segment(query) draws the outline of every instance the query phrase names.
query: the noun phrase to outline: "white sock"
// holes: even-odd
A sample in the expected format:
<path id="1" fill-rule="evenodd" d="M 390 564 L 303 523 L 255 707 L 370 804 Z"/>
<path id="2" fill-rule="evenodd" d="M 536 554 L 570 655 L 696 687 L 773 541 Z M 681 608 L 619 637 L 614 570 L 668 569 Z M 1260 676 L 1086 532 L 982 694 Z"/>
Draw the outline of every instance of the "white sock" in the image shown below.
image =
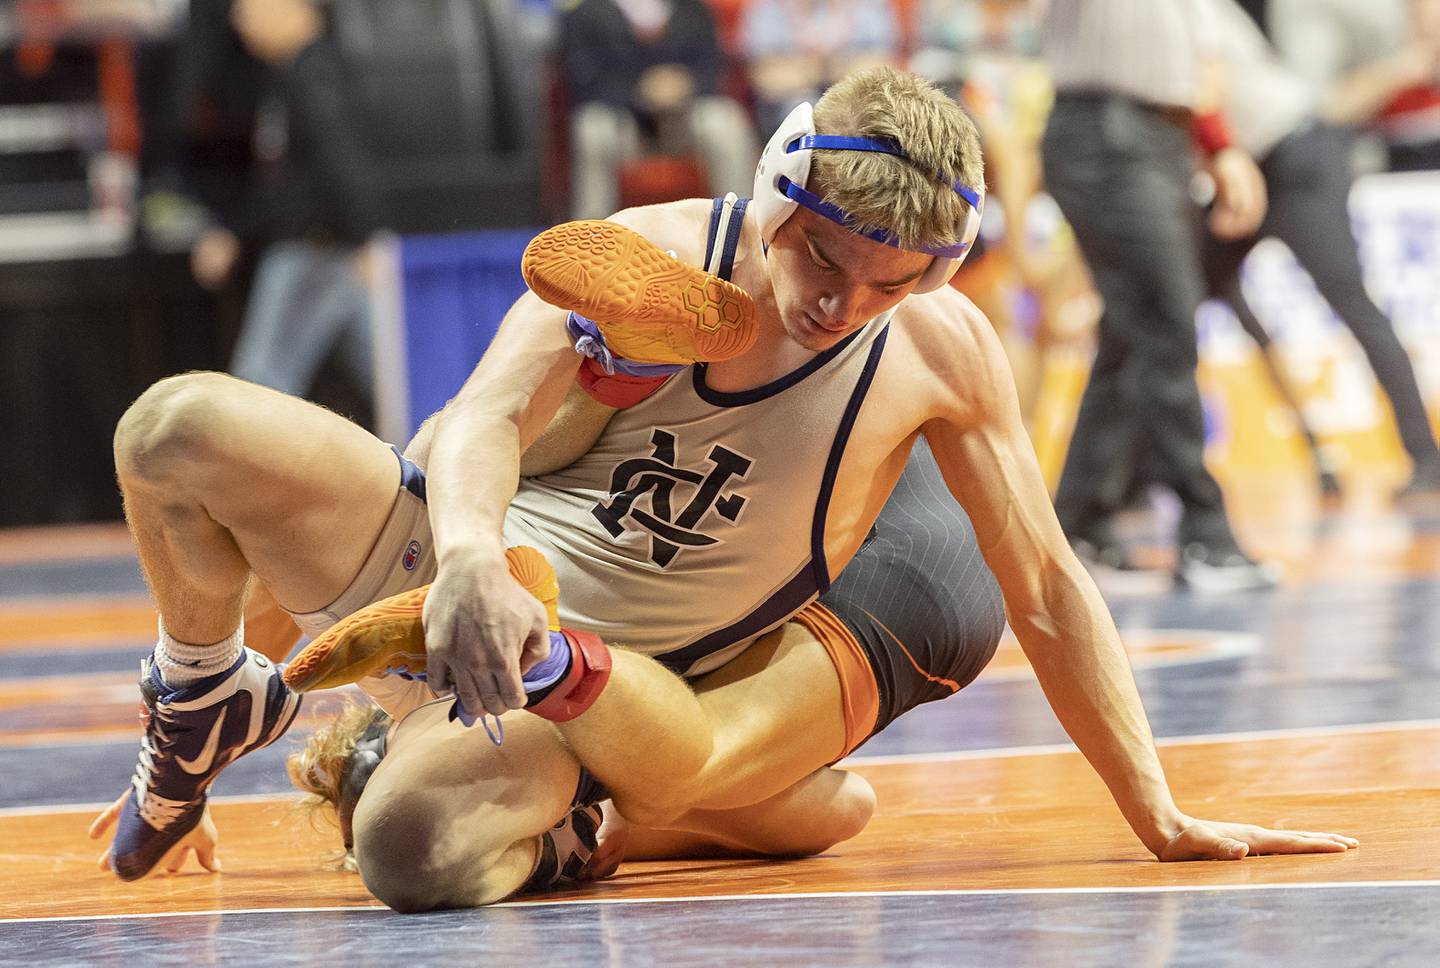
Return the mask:
<path id="1" fill-rule="evenodd" d="M 236 661 L 243 647 L 244 629 L 243 620 L 232 634 L 218 642 L 205 645 L 197 645 L 180 642 L 168 633 L 162 619 L 159 626 L 159 639 L 154 652 L 154 658 L 163 682 L 172 688 L 179 689 L 226 670 Z"/>

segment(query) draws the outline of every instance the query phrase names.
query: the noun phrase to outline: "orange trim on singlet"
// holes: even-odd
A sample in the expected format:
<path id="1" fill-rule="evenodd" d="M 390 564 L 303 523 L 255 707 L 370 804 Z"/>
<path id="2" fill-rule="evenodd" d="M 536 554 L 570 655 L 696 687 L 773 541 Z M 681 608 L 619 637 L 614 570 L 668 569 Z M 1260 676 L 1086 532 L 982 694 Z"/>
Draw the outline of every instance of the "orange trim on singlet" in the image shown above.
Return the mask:
<path id="1" fill-rule="evenodd" d="M 862 608 L 861 610 L 881 629 L 891 638 L 904 654 L 918 673 L 931 683 L 942 685 L 950 689 L 952 693 L 956 693 L 962 688 L 960 684 L 952 680 L 932 675 L 920 666 L 911 653 L 891 630 L 887 627 L 875 616 Z"/>
<path id="2" fill-rule="evenodd" d="M 844 750 L 840 756 L 847 755 L 867 739 L 873 731 L 879 715 L 879 693 L 874 671 L 863 649 L 853 633 L 837 615 L 816 601 L 803 609 L 792 618 L 813 635 L 825 648 L 833 663 L 839 678 L 846 737 Z"/>

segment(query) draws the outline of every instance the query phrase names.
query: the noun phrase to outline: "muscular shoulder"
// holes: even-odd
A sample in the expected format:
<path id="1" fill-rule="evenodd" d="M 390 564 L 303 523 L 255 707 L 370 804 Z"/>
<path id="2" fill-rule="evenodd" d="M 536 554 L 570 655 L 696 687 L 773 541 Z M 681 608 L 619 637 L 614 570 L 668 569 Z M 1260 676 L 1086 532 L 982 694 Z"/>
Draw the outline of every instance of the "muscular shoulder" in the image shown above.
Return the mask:
<path id="1" fill-rule="evenodd" d="M 703 264 L 712 202 L 708 199 L 686 199 L 672 202 L 624 209 L 611 216 L 610 220 L 634 230 L 662 249 L 675 252 L 681 261 L 697 266 Z"/>
<path id="2" fill-rule="evenodd" d="M 896 314 L 896 332 L 904 349 L 904 363 L 929 389 L 935 411 L 955 417 L 975 418 L 991 409 L 999 396 L 1016 392 L 1006 356 L 990 321 L 967 297 L 948 286 L 934 292 L 910 297 Z"/>

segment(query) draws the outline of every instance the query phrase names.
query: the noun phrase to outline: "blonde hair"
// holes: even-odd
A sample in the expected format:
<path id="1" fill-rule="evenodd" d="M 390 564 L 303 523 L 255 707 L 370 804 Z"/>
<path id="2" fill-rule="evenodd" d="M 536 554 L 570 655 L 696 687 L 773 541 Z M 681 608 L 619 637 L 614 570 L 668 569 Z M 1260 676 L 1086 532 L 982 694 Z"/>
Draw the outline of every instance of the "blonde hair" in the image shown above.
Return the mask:
<path id="1" fill-rule="evenodd" d="M 286 755 L 286 770 L 293 785 L 305 795 L 295 804 L 295 808 L 315 829 L 328 828 L 340 831 L 340 823 L 337 809 L 342 781 L 346 775 L 358 741 L 370 726 L 376 714 L 375 707 L 349 702 L 336 719 L 310 736 L 303 747 Z M 331 858 L 333 867 L 351 871 L 358 871 L 352 850 L 343 850 Z"/>
<path id="2" fill-rule="evenodd" d="M 957 181 L 983 192 L 983 167 L 978 131 L 959 105 L 932 84 L 917 76 L 884 65 L 851 73 L 828 88 L 814 108 L 816 133 L 891 140 L 905 151 L 909 160 L 883 153 L 816 149 L 812 161 L 811 190 L 853 215 L 861 228 L 888 230 L 906 248 L 945 246 L 958 243 L 968 206 L 951 188 Z"/>

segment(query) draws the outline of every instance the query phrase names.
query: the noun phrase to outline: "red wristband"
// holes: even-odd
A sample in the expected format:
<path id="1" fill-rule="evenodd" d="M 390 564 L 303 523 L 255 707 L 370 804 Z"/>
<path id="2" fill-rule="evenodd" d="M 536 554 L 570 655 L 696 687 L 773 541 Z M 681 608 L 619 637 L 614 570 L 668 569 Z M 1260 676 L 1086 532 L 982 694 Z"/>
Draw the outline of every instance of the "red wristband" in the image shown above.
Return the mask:
<path id="1" fill-rule="evenodd" d="M 1195 114 L 1192 120 L 1192 136 L 1195 142 L 1208 156 L 1212 156 L 1224 149 L 1232 146 L 1233 138 L 1227 122 L 1222 114 L 1218 112 Z"/>

